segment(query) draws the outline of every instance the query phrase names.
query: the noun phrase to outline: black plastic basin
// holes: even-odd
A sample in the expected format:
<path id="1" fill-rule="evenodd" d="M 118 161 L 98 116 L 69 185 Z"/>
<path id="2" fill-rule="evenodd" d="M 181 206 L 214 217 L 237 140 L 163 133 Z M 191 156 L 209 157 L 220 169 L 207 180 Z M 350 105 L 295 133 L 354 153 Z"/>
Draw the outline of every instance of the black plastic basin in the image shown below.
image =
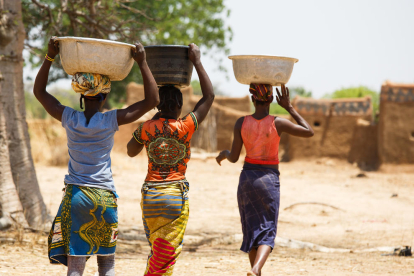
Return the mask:
<path id="1" fill-rule="evenodd" d="M 156 81 L 158 86 L 169 85 L 173 85 L 179 88 L 183 88 L 190 85 L 193 68 L 193 63 L 189 60 L 188 53 L 189 46 L 171 45 L 161 45 L 157 46 L 145 46 L 147 63 Z"/>

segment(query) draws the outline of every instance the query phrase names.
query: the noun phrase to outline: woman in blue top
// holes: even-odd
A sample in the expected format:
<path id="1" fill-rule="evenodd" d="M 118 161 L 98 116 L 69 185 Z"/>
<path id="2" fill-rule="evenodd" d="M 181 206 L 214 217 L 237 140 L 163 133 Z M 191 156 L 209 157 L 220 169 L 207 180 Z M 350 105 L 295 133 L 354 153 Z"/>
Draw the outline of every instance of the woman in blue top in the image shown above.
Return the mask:
<path id="1" fill-rule="evenodd" d="M 60 50 L 54 36 L 49 40 L 48 53 L 36 78 L 34 86 L 34 94 L 39 101 L 50 115 L 61 122 L 67 133 L 69 158 L 68 173 L 65 177 L 65 194 L 51 229 L 48 242 L 48 250 L 50 263 L 60 263 L 68 266 L 68 276 L 83 275 L 86 261 L 92 255 L 98 255 L 98 263 L 99 275 L 114 275 L 114 258 L 118 229 L 116 194 L 114 183 L 112 177 L 110 153 L 114 143 L 114 134 L 120 125 L 131 123 L 159 104 L 159 98 L 157 85 L 146 62 L 146 56 L 144 48 L 140 43 L 135 45 L 131 52 L 133 57 L 138 64 L 142 73 L 144 85 L 145 99 L 124 109 L 114 110 L 102 113 L 102 108 L 110 91 L 110 80 L 104 75 L 85 73 L 78 73 L 73 76 L 72 87 L 76 92 L 81 93 L 81 109 L 83 98 L 85 103 L 85 112 L 80 112 L 60 104 L 58 100 L 46 91 L 46 87 L 51 64 Z"/>

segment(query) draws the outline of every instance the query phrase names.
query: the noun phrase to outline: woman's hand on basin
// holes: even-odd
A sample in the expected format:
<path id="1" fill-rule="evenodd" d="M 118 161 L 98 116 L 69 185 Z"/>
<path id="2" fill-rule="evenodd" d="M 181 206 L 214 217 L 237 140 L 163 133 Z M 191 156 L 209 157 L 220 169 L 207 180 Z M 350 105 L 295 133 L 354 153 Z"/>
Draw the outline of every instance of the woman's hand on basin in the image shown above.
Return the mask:
<path id="1" fill-rule="evenodd" d="M 195 66 L 201 63 L 200 57 L 201 55 L 199 47 L 196 44 L 192 43 L 189 46 L 189 58 L 190 60 Z"/>
<path id="2" fill-rule="evenodd" d="M 139 64 L 146 60 L 146 53 L 144 47 L 141 43 L 137 42 L 139 43 L 135 43 L 135 48 L 132 48 L 131 51 L 132 56 L 135 61 Z"/>
<path id="3" fill-rule="evenodd" d="M 57 54 L 59 54 L 59 44 L 56 36 L 52 36 L 49 41 L 48 46 L 48 50 L 47 54 L 50 58 L 54 59 Z"/>

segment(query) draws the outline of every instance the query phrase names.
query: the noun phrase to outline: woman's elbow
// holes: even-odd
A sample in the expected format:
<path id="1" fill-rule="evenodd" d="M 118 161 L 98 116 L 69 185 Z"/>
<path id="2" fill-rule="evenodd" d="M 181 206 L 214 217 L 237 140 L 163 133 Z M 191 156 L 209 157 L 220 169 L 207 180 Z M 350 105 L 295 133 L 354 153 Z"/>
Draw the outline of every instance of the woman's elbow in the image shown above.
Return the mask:
<path id="1" fill-rule="evenodd" d="M 157 96 L 154 100 L 153 104 L 154 108 L 158 106 L 160 103 L 160 99 L 158 95 Z"/>
<path id="2" fill-rule="evenodd" d="M 33 93 L 36 98 L 37 100 L 39 96 L 39 89 L 36 89 L 36 86 L 33 90 Z"/>
<path id="3" fill-rule="evenodd" d="M 212 103 L 214 100 L 215 96 L 214 92 L 210 93 L 203 93 L 203 94 L 202 98 L 204 102 L 208 102 Z"/>
<path id="4" fill-rule="evenodd" d="M 215 96 L 214 91 L 212 94 L 208 96 L 208 98 L 212 103 L 214 100 Z"/>
<path id="5" fill-rule="evenodd" d="M 148 101 L 148 107 L 150 107 L 149 110 L 150 110 L 158 106 L 160 102 L 159 98 L 157 97 L 156 99 L 152 99 Z"/>
<path id="6" fill-rule="evenodd" d="M 135 157 L 137 154 L 137 152 L 132 149 L 128 143 L 127 148 L 127 155 L 130 157 Z"/>
<path id="7" fill-rule="evenodd" d="M 237 157 L 232 157 L 234 158 L 230 157 L 229 156 L 228 161 L 232 163 L 236 163 L 237 162 L 239 158 Z"/>
<path id="8" fill-rule="evenodd" d="M 150 97 L 145 98 L 145 101 L 150 110 L 158 106 L 160 102 L 160 100 L 158 90 L 152 93 Z"/>
<path id="9" fill-rule="evenodd" d="M 134 157 L 135 156 L 128 148 L 127 150 L 127 155 L 130 157 Z"/>
<path id="10" fill-rule="evenodd" d="M 310 138 L 314 136 L 314 132 L 311 128 L 308 133 L 307 138 Z"/>

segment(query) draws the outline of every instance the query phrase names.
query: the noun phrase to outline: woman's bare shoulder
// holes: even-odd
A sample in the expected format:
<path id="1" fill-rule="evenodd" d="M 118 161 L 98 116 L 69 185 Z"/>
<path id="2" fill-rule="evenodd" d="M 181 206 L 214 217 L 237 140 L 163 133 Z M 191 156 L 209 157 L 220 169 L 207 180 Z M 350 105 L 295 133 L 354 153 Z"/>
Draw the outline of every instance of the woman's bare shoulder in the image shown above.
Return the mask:
<path id="1" fill-rule="evenodd" d="M 244 117 L 240 117 L 239 120 L 238 118 L 235 124 L 235 128 L 240 129 L 241 129 L 242 126 L 245 118 L 247 116 L 242 116 Z"/>

